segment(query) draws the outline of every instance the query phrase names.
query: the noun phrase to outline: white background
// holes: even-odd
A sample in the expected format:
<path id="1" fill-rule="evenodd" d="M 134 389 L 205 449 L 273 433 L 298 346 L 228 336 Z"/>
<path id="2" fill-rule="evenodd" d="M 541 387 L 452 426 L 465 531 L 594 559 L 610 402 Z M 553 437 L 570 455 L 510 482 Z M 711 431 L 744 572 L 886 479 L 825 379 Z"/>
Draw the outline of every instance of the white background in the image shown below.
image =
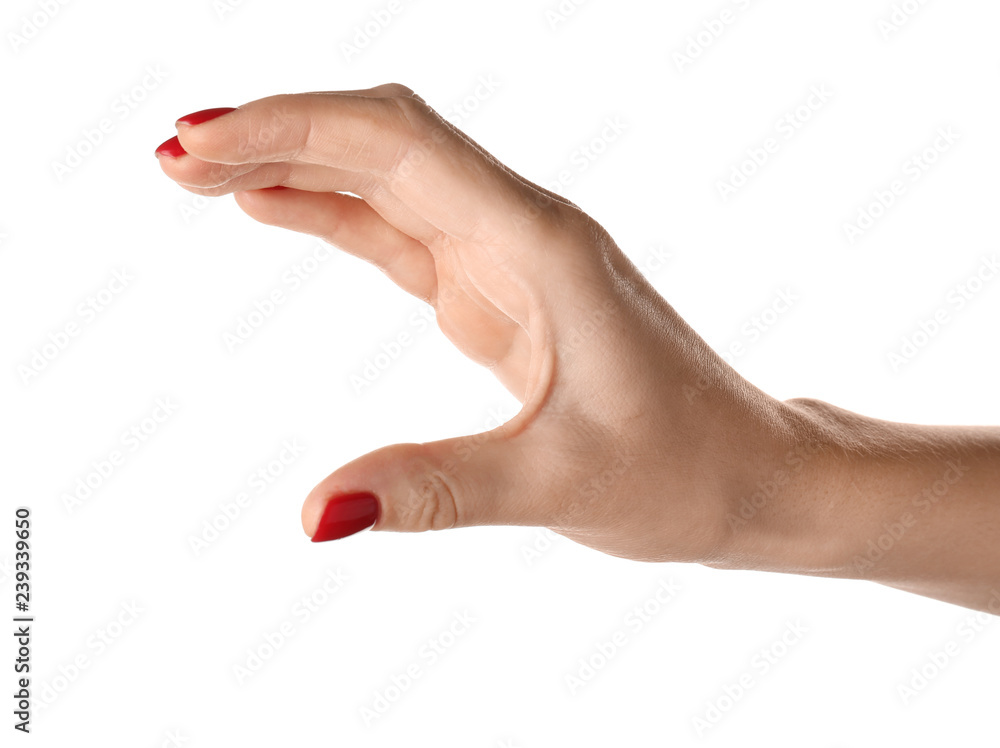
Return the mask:
<path id="1" fill-rule="evenodd" d="M 662 746 L 683 744 L 869 746 L 981 743 L 995 736 L 1000 628 L 992 618 L 976 633 L 970 611 L 867 583 L 625 562 L 527 528 L 480 528 L 422 535 L 365 533 L 338 543 L 310 544 L 300 528 L 299 507 L 308 490 L 337 466 L 380 445 L 478 432 L 513 414 L 516 404 L 487 373 L 457 354 L 431 324 L 359 394 L 350 382 L 423 308 L 363 262 L 334 252 L 245 343 L 229 351 L 223 339 L 318 241 L 254 223 L 228 197 L 199 201 L 163 176 L 152 154 L 181 114 L 285 92 L 360 88 L 392 81 L 405 82 L 513 169 L 546 186 L 567 170 L 573 180 L 558 188 L 599 220 L 689 322 L 719 351 L 745 343 L 734 367 L 775 397 L 814 396 L 875 417 L 927 423 L 997 423 L 999 280 L 988 281 L 960 311 L 948 296 L 996 252 L 1000 116 L 996 35 L 1000 6 L 986 0 L 926 3 L 887 33 L 891 2 L 585 2 L 556 24 L 555 3 L 407 0 L 355 55 L 344 51 L 388 3 L 247 2 L 8 2 L 0 19 L 4 173 L 0 211 L 0 403 L 2 611 L 13 616 L 13 513 L 20 504 L 33 511 L 33 688 L 51 703 L 36 707 L 27 744 L 157 746 L 180 734 L 189 746 L 253 745 Z M 843 228 L 897 178 L 907 189 L 863 237 L 851 244 Z M 717 186 L 770 136 L 780 149 L 726 201 Z M 125 461 L 71 513 L 62 498 L 116 448 Z M 950 320 L 904 365 L 893 367 L 888 356 L 942 307 Z M 252 500 L 208 548 L 195 553 L 190 540 L 243 491 Z M 619 629 L 627 642 L 575 692 L 565 679 Z M 242 684 L 234 671 L 284 622 L 293 635 Z M 908 700 L 898 689 L 951 641 L 958 656 Z M 247 480 L 278 456 L 286 439 L 305 448 L 261 494 Z M 124 268 L 133 280 L 89 322 L 76 310 Z M 133 452 L 121 436 L 153 412 L 158 397 L 178 406 Z M 814 85 L 833 94 L 785 140 L 776 123 L 806 101 Z M 414 662 L 422 674 L 368 725 L 362 714 Z M 949 126 L 959 138 L 914 182 L 905 169 Z M 420 649 L 466 612 L 476 619 L 433 664 Z M 784 291 L 797 301 L 754 341 L 742 330 Z M 661 580 L 673 580 L 680 590 L 639 628 L 625 618 L 654 595 Z M 347 581 L 305 620 L 294 608 L 338 568 Z M 688 66 L 675 58 L 726 9 L 731 20 Z M 81 333 L 30 376 L 32 356 L 73 321 Z M 758 652 L 774 648 L 790 623 L 807 629 L 765 674 Z M 579 150 L 601 136 L 609 117 L 626 128 L 591 161 Z M 3 693 L 14 688 L 12 636 L 3 646 Z M 754 683 L 731 705 L 724 690 L 746 673 Z M 95 147 L 86 137 L 105 117 L 113 127 Z M 121 606 L 135 603 L 139 616 L 119 628 Z M 6 700 L 3 731 L 11 734 L 13 704 Z M 698 734 L 713 704 L 725 710 Z"/>

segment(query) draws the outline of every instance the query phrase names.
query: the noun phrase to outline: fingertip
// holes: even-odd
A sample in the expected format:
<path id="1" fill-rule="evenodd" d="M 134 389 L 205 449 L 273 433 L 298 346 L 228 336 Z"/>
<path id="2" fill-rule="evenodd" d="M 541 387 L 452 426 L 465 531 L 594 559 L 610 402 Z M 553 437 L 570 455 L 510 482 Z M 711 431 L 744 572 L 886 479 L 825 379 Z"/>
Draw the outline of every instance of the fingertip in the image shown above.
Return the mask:
<path id="1" fill-rule="evenodd" d="M 318 524 L 318 515 L 311 502 L 307 499 L 303 504 L 300 516 L 301 525 L 304 533 L 307 537 L 312 537 Z"/>
<path id="2" fill-rule="evenodd" d="M 177 136 L 173 136 L 160 144 L 155 151 L 155 156 L 166 156 L 172 158 L 178 158 L 187 154 L 187 152 L 181 144 Z"/>
<path id="3" fill-rule="evenodd" d="M 314 543 L 340 539 L 370 528 L 377 522 L 380 511 L 378 498 L 370 492 L 335 495 L 327 501 L 311 539 Z"/>

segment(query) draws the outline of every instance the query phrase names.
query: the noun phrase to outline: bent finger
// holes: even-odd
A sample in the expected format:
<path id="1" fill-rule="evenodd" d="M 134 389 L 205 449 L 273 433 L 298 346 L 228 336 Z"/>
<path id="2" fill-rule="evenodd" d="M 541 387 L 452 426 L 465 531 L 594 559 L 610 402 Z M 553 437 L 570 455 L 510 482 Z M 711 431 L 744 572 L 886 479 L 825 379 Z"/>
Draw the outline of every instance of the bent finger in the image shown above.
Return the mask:
<path id="1" fill-rule="evenodd" d="M 362 199 L 334 192 L 315 192 L 286 189 L 282 190 L 256 190 L 236 193 L 237 204 L 249 215 L 260 222 L 316 236 L 379 267 L 391 280 L 409 293 L 429 302 L 436 294 L 436 278 L 434 261 L 428 249 L 420 242 L 392 226 Z"/>

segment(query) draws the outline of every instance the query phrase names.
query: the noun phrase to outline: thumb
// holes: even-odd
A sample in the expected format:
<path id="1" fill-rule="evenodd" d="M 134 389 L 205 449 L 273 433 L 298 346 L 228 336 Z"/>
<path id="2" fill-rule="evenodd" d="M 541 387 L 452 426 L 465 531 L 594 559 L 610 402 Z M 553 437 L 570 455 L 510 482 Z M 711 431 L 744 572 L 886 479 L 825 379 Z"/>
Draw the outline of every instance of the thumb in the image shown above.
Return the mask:
<path id="1" fill-rule="evenodd" d="M 339 539 L 364 529 L 416 532 L 479 525 L 543 525 L 545 521 L 540 499 L 544 496 L 537 484 L 538 475 L 527 459 L 534 452 L 524 446 L 525 434 L 513 436 L 503 427 L 475 435 L 422 444 L 404 444 L 389 446 L 363 456 L 338 469 L 315 487 L 306 499 L 302 511 L 302 526 L 314 542 Z"/>

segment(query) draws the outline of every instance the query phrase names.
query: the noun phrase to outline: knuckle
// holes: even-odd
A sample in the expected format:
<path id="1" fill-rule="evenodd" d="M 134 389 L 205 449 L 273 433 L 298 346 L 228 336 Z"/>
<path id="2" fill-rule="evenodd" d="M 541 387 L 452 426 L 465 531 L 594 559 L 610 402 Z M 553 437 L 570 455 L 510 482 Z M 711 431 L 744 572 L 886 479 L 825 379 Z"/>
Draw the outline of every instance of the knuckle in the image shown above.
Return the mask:
<path id="1" fill-rule="evenodd" d="M 578 248 L 580 241 L 590 241 L 594 236 L 596 222 L 577 206 L 547 193 L 527 188 L 515 221 L 515 226 L 524 237 L 535 243 L 541 243 L 554 249 L 568 244 Z"/>
<path id="2" fill-rule="evenodd" d="M 211 163 L 205 173 L 201 174 L 199 180 L 200 186 L 207 189 L 220 188 L 225 185 L 237 175 L 233 175 L 233 167 L 227 164 L 223 164 Z"/>
<path id="3" fill-rule="evenodd" d="M 415 95 L 414 91 L 411 88 L 399 83 L 394 82 L 386 84 L 380 88 L 390 96 L 409 97 L 414 97 Z"/>
<path id="4" fill-rule="evenodd" d="M 251 163 L 257 161 L 273 140 L 274 132 L 265 126 L 246 126 L 237 130 L 235 134 L 235 149 L 238 160 L 242 163 Z"/>
<path id="5" fill-rule="evenodd" d="M 224 184 L 231 176 L 230 171 L 232 167 L 228 165 L 205 161 L 195 158 L 181 159 L 175 170 L 175 180 L 184 185 L 204 190 L 216 188 Z"/>
<path id="6" fill-rule="evenodd" d="M 408 94 L 400 94 L 396 95 L 391 95 L 385 98 L 386 102 L 396 108 L 406 119 L 411 121 L 415 120 L 420 116 L 421 112 L 427 109 L 426 105 L 421 101 Z"/>
<path id="7" fill-rule="evenodd" d="M 405 468 L 409 478 L 410 491 L 404 502 L 399 506 L 397 511 L 399 520 L 404 527 L 413 531 L 441 530 L 455 527 L 458 522 L 457 500 L 457 487 L 454 476 L 420 457 L 415 457 L 410 459 Z"/>
<path id="8" fill-rule="evenodd" d="M 421 101 L 410 97 L 384 99 L 388 106 L 392 107 L 392 113 L 394 117 L 393 130 L 397 148 L 389 163 L 387 177 L 391 185 L 407 179 L 432 156 L 444 139 L 444 131 L 434 127 L 430 108 Z"/>
<path id="9" fill-rule="evenodd" d="M 250 163 L 264 160 L 270 161 L 279 158 L 290 158 L 296 156 L 309 140 L 311 120 L 307 117 L 303 117 L 301 110 L 296 104 L 306 100 L 306 95 L 281 94 L 265 99 L 266 105 L 256 116 L 246 118 L 243 123 L 234 133 L 237 151 L 241 162 Z M 276 144 L 286 141 L 294 145 L 276 151 Z M 286 137 L 290 130 L 296 134 L 295 139 Z"/>
<path id="10" fill-rule="evenodd" d="M 432 121 L 429 115 L 431 111 L 430 107 L 420 99 L 408 95 L 388 97 L 384 100 L 388 106 L 392 107 L 393 111 L 397 118 L 397 122 L 403 130 L 414 135 L 423 135 Z"/>

